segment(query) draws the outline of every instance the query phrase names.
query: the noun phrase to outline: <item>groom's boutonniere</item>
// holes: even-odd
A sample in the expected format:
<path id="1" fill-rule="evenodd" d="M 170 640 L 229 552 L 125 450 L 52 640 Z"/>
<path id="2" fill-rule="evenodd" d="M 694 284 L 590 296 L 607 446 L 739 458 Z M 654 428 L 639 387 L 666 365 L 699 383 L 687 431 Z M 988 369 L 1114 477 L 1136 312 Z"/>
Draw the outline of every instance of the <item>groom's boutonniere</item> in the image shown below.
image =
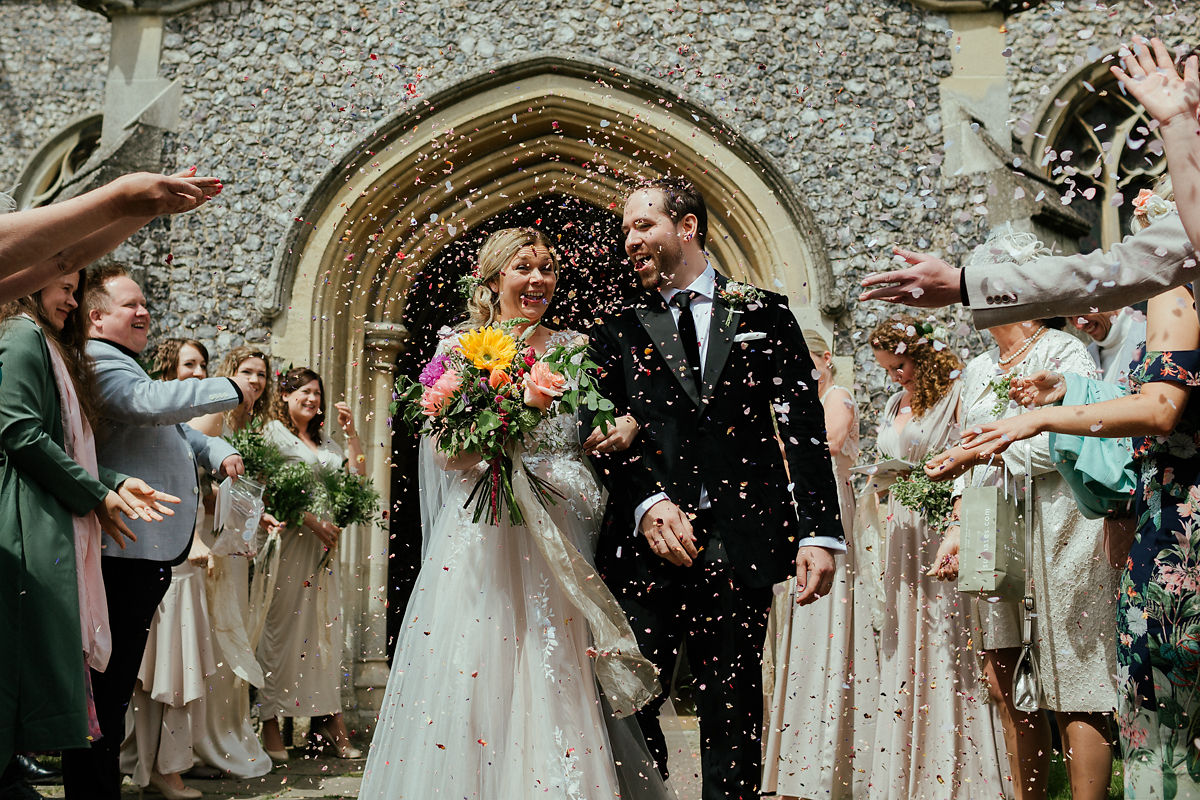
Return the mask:
<path id="1" fill-rule="evenodd" d="M 763 291 L 749 284 L 730 280 L 719 290 L 718 295 L 727 306 L 727 316 L 724 324 L 728 325 L 732 318 L 732 314 L 736 311 L 757 307 L 763 299 Z"/>

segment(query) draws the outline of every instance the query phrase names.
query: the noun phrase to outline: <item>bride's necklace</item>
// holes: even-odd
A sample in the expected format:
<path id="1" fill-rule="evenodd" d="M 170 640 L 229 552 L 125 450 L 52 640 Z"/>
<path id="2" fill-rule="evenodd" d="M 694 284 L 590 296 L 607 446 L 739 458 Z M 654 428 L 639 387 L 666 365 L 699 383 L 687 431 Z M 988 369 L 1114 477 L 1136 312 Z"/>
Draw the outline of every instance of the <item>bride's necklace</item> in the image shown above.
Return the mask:
<path id="1" fill-rule="evenodd" d="M 1032 335 L 1026 338 L 1020 347 L 1006 357 L 999 357 L 998 362 L 999 366 L 1007 366 L 1027 351 L 1048 328 L 1042 327 Z"/>

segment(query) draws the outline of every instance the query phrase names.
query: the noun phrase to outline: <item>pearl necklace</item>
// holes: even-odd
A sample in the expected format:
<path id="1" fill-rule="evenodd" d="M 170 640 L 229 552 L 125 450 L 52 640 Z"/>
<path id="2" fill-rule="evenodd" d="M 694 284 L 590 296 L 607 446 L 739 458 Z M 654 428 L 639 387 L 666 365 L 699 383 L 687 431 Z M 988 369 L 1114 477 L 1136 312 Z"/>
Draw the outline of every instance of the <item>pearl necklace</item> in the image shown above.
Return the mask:
<path id="1" fill-rule="evenodd" d="M 1006 357 L 998 357 L 998 363 L 1001 366 L 1006 366 L 1012 362 L 1028 350 L 1048 328 L 1042 327 L 1032 335 L 1026 338 L 1023 344 L 1017 350 Z"/>

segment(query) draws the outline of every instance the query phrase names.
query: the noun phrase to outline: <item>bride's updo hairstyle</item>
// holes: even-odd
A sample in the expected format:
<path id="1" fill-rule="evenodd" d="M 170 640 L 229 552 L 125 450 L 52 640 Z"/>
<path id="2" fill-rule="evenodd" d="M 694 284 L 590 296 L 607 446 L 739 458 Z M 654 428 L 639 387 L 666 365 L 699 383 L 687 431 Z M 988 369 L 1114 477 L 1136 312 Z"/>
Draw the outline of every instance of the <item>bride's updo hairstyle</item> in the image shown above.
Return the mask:
<path id="1" fill-rule="evenodd" d="M 911 358 L 916 368 L 911 406 L 915 416 L 919 416 L 937 404 L 947 393 L 962 369 L 962 362 L 945 341 L 935 338 L 933 325 L 927 322 L 923 323 L 908 314 L 896 314 L 881 323 L 871 332 L 870 343 L 873 349 Z"/>
<path id="2" fill-rule="evenodd" d="M 498 283 L 501 271 L 508 266 L 522 249 L 529 246 L 544 246 L 549 252 L 550 262 L 557 276 L 561 268 L 554 250 L 545 234 L 539 230 L 529 227 L 501 229 L 490 235 L 480 248 L 477 267 L 472 277 L 474 288 L 468 297 L 467 306 L 468 317 L 463 327 L 473 328 L 498 323 L 500 319 L 499 299 L 495 287 Z"/>

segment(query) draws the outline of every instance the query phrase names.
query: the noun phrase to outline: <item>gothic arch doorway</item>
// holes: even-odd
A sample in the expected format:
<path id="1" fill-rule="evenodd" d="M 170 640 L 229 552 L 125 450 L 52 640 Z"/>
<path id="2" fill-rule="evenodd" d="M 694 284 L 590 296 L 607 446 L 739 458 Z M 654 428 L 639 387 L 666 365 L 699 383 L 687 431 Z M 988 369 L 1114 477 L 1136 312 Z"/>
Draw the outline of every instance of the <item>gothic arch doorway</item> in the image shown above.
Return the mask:
<path id="1" fill-rule="evenodd" d="M 598 65 L 549 58 L 503 67 L 429 99 L 428 104 L 388 122 L 349 153 L 316 185 L 279 246 L 260 302 L 263 313 L 274 319 L 272 352 L 285 363 L 308 364 L 323 373 L 330 401 L 347 397 L 357 409 L 375 485 L 390 488 L 392 438 L 387 416 L 399 354 L 420 352 L 432 320 L 409 329 L 414 310 L 432 308 L 413 282 L 502 219 L 514 219 L 532 208 L 546 214 L 565 204 L 588 220 L 613 219 L 631 182 L 672 172 L 696 183 L 710 206 L 709 254 L 721 272 L 786 294 L 802 325 L 830 330 L 829 317 L 841 306 L 813 215 L 771 161 L 704 110 L 678 98 L 669 88 Z M 344 572 L 347 658 L 354 661 L 348 707 L 358 707 L 362 722 L 373 718 L 388 671 L 385 652 L 390 531 L 362 530 L 344 537 L 339 559 Z M 438 291 L 454 291 L 443 279 Z"/>

